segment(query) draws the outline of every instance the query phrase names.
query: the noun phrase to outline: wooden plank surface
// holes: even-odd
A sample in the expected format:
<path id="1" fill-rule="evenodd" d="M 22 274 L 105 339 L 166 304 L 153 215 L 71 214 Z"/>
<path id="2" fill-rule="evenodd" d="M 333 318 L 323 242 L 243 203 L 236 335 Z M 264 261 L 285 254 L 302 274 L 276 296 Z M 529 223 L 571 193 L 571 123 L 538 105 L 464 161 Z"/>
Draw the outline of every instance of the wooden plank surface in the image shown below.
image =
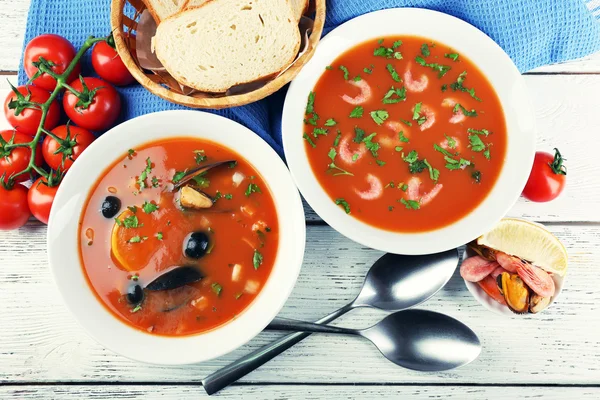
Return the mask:
<path id="1" fill-rule="evenodd" d="M 570 268 L 566 287 L 551 309 L 536 316 L 504 318 L 491 313 L 478 304 L 465 289 L 463 281 L 457 274 L 439 294 L 425 304 L 424 308 L 446 313 L 468 324 L 481 337 L 484 349 L 478 360 L 467 366 L 447 373 L 420 373 L 401 369 L 384 359 L 370 343 L 354 337 L 327 335 L 314 335 L 245 378 L 245 382 L 346 384 L 413 383 L 459 384 L 600 384 L 600 293 L 597 289 L 600 239 L 600 226 L 554 225 L 549 227 L 563 242 L 570 252 Z M 205 375 L 281 335 L 277 333 L 263 333 L 247 345 L 217 360 L 191 366 L 167 368 L 140 364 L 116 355 L 94 342 L 79 326 L 65 308 L 52 280 L 46 260 L 45 227 L 32 224 L 15 232 L 0 232 L 0 305 L 0 382 L 154 382 L 169 383 L 199 382 Z M 326 226 L 309 226 L 306 256 L 299 280 L 282 313 L 286 317 L 314 320 L 345 304 L 357 294 L 367 269 L 382 253 L 354 244 Z M 343 326 L 365 327 L 377 321 L 384 314 L 373 310 L 354 310 L 340 321 Z"/>
<path id="2" fill-rule="evenodd" d="M 351 399 L 368 400 L 381 400 L 407 398 L 413 400 L 429 400 L 433 399 L 456 400 L 484 400 L 492 397 L 497 400 L 531 399 L 558 400 L 572 399 L 581 400 L 592 400 L 600 398 L 600 388 L 585 388 L 571 387 L 567 388 L 535 387 L 495 387 L 489 386 L 467 387 L 435 386 L 431 387 L 421 386 L 333 386 L 283 385 L 262 385 L 253 387 L 243 386 L 236 386 L 228 388 L 214 397 L 221 399 L 259 398 L 263 400 L 279 400 L 293 398 L 309 400 Z M 79 400 L 84 398 L 103 399 L 130 399 L 196 400 L 200 398 L 208 398 L 201 387 L 196 385 L 166 386 L 122 385 L 100 386 L 69 386 L 52 385 L 48 386 L 0 387 L 0 397 L 4 399 L 35 400 L 51 398 L 57 400 Z"/>

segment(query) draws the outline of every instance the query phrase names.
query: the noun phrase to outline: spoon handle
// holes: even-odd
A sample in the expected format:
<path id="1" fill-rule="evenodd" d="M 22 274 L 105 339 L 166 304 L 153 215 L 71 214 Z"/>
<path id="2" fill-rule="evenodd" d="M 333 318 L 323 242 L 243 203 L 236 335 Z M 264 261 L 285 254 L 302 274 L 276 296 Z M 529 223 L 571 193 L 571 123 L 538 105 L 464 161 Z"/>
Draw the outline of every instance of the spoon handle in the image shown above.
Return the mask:
<path id="1" fill-rule="evenodd" d="M 271 343 L 260 348 L 213 373 L 202 380 L 203 387 L 209 396 L 230 385 L 261 366 L 312 334 L 308 332 L 296 332 L 285 336 Z M 317 321 L 317 323 L 326 324 L 336 319 L 349 311 L 355 306 L 351 303 Z"/>
<path id="2" fill-rule="evenodd" d="M 333 326 L 314 323 L 284 318 L 275 318 L 267 327 L 268 330 L 300 331 L 316 333 L 352 334 L 356 334 L 355 330 Z"/>

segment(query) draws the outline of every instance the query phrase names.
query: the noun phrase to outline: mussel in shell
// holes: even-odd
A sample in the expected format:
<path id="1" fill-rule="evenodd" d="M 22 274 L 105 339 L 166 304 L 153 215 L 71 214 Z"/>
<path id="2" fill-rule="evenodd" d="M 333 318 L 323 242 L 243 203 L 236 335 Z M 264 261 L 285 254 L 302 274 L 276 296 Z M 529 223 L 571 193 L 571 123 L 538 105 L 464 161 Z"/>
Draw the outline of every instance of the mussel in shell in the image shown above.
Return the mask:
<path id="1" fill-rule="evenodd" d="M 498 275 L 497 280 L 498 287 L 506 302 L 510 310 L 518 314 L 522 314 L 529 311 L 530 301 L 530 291 L 519 276 L 516 274 L 511 274 L 507 272 L 503 272 L 502 274 Z"/>
<path id="2" fill-rule="evenodd" d="M 145 288 L 150 291 L 158 291 L 169 290 L 179 288 L 192 283 L 200 281 L 204 276 L 196 267 L 188 266 L 177 267 L 163 274 L 151 282 Z"/>
<path id="3" fill-rule="evenodd" d="M 198 210 L 207 209 L 212 207 L 214 203 L 213 199 L 210 196 L 203 192 L 195 189 L 189 186 L 185 186 L 180 189 L 178 196 L 180 205 L 185 209 L 194 209 Z"/>
<path id="4" fill-rule="evenodd" d="M 530 301 L 529 312 L 532 313 L 536 313 L 540 312 L 546 308 L 550 303 L 552 299 L 552 297 L 543 297 L 538 295 L 534 293 L 531 297 Z"/>
<path id="5" fill-rule="evenodd" d="M 477 240 L 474 240 L 467 245 L 473 252 L 487 260 L 492 261 L 496 261 L 496 251 L 488 247 L 477 244 Z"/>

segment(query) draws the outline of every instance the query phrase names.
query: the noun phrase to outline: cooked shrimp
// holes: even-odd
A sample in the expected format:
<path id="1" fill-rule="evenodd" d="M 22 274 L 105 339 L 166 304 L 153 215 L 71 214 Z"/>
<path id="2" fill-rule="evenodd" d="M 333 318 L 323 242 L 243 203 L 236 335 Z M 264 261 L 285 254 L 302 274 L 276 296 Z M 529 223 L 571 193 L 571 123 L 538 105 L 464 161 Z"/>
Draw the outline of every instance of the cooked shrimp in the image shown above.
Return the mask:
<path id="1" fill-rule="evenodd" d="M 436 184 L 433 189 L 429 193 L 421 194 L 420 187 L 422 183 L 421 179 L 417 177 L 412 177 L 408 182 L 407 196 L 409 200 L 418 201 L 422 207 L 426 205 L 430 202 L 436 197 L 443 187 L 443 184 Z"/>
<path id="2" fill-rule="evenodd" d="M 467 117 L 463 114 L 462 110 L 458 109 L 455 113 L 453 109 L 453 115 L 449 120 L 449 122 L 453 124 L 457 124 L 463 122 L 466 118 Z M 455 99 L 451 98 L 445 98 L 442 102 L 442 106 L 444 107 L 453 108 L 457 103 Z"/>
<path id="3" fill-rule="evenodd" d="M 460 274 L 462 278 L 470 282 L 478 282 L 486 277 L 499 266 L 497 262 L 488 260 L 480 256 L 474 256 L 464 260 L 460 267 Z"/>
<path id="4" fill-rule="evenodd" d="M 403 76 L 404 80 L 404 84 L 406 88 L 409 92 L 419 93 L 424 91 L 428 86 L 428 77 L 424 74 L 418 79 L 413 79 L 412 73 L 410 69 L 411 65 L 410 63 Z"/>
<path id="5" fill-rule="evenodd" d="M 496 260 L 500 265 L 503 268 L 507 271 L 512 273 L 516 273 L 517 269 L 517 265 L 521 264 L 523 262 L 520 258 L 512 256 L 502 252 L 496 252 Z"/>
<path id="6" fill-rule="evenodd" d="M 421 131 L 423 131 L 432 127 L 436 120 L 436 113 L 430 108 L 426 105 L 422 103 L 420 110 L 420 115 L 425 117 L 426 118 L 425 122 L 420 125 L 419 126 Z M 412 110 L 414 113 L 414 106 Z"/>
<path id="7" fill-rule="evenodd" d="M 490 273 L 490 276 L 495 279 L 502 273 L 504 272 L 508 272 L 505 269 L 500 266 L 497 267 L 497 268 Z"/>
<path id="8" fill-rule="evenodd" d="M 551 276 L 546 271 L 527 262 L 517 265 L 517 273 L 519 276 L 528 287 L 537 294 L 542 297 L 552 297 L 555 292 L 555 283 Z"/>
<path id="9" fill-rule="evenodd" d="M 480 287 L 486 292 L 486 294 L 499 303 L 506 306 L 506 302 L 500 291 L 495 278 L 491 275 L 490 275 L 480 280 L 482 281 L 477 282 Z"/>
<path id="10" fill-rule="evenodd" d="M 356 194 L 363 199 L 368 200 L 373 200 L 378 198 L 382 196 L 383 192 L 383 187 L 380 179 L 375 176 L 371 174 L 366 175 L 366 180 L 370 187 L 367 190 L 361 191 L 355 188 Z"/>
<path id="11" fill-rule="evenodd" d="M 359 105 L 364 103 L 370 100 L 372 96 L 371 86 L 363 79 L 359 80 L 360 81 L 349 80 L 348 83 L 360 89 L 360 93 L 356 96 L 352 97 L 346 94 L 342 96 L 342 100 L 350 104 L 355 105 Z"/>
<path id="12" fill-rule="evenodd" d="M 381 137 L 378 136 L 378 140 L 380 145 L 385 148 L 393 149 L 397 146 L 401 146 L 404 144 L 399 139 L 399 133 L 402 132 L 405 138 L 410 138 L 410 133 L 404 125 L 399 122 L 395 121 L 387 121 L 384 126 L 395 133 L 388 135 L 381 135 Z"/>
<path id="13" fill-rule="evenodd" d="M 350 144 L 351 140 L 347 137 L 342 138 L 339 144 L 339 150 L 338 152 L 341 160 L 347 164 L 351 164 L 359 160 L 365 154 L 367 150 L 365 144 L 361 143 L 357 146 L 352 146 L 356 148 L 351 151 Z"/>

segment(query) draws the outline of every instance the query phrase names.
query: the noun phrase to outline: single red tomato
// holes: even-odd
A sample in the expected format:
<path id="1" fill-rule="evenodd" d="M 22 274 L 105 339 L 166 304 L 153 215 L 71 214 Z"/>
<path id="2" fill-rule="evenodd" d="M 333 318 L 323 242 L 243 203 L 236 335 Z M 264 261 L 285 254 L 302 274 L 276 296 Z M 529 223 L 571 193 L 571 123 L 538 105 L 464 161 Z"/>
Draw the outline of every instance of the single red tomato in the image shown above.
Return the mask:
<path id="1" fill-rule="evenodd" d="M 61 143 L 49 135 L 44 140 L 42 146 L 43 157 L 50 168 L 64 172 L 68 170 L 83 151 L 95 140 L 95 136 L 88 130 L 72 125 L 62 125 L 53 129 L 51 132 L 61 139 Z"/>
<path id="2" fill-rule="evenodd" d="M 535 202 L 545 202 L 550 201 L 558 197 L 563 190 L 566 183 L 566 177 L 567 173 L 566 168 L 563 164 L 564 160 L 557 148 L 554 155 L 544 152 L 537 152 L 535 156 L 533 167 L 526 185 L 523 192 L 523 196 L 528 199 Z"/>
<path id="3" fill-rule="evenodd" d="M 26 73 L 29 78 L 33 77 L 38 71 L 38 68 L 32 63 L 39 62 L 40 57 L 53 64 L 50 69 L 55 73 L 60 74 L 64 73 L 76 55 L 76 49 L 68 40 L 61 36 L 52 34 L 43 34 L 32 39 L 27 45 L 24 52 L 24 56 L 23 65 Z M 48 91 L 53 91 L 56 86 L 56 80 L 48 74 L 44 73 L 33 81 L 34 85 Z M 81 65 L 77 64 L 66 81 L 71 81 L 79 76 Z"/>
<path id="4" fill-rule="evenodd" d="M 49 186 L 49 185 L 45 178 L 41 177 L 34 182 L 29 190 L 27 198 L 29 207 L 34 217 L 44 224 L 48 224 L 51 208 L 59 186 Z"/>
<path id="5" fill-rule="evenodd" d="M 68 117 L 79 126 L 94 131 L 98 131 L 105 130 L 113 125 L 120 113 L 121 109 L 121 101 L 118 92 L 108 83 L 100 79 L 87 77 L 72 82 L 70 86 L 80 93 L 80 97 L 69 91 L 66 91 L 63 100 L 63 106 Z"/>
<path id="6" fill-rule="evenodd" d="M 31 103 L 45 103 L 50 97 L 50 92 L 31 85 L 24 85 L 16 88 L 17 92 L 11 91 L 6 98 L 4 105 L 4 109 L 5 115 L 9 123 L 20 132 L 33 136 L 36 134 L 41 121 L 42 111 L 38 108 L 27 108 L 36 106 Z M 53 101 L 49 108 L 44 125 L 45 129 L 50 130 L 57 126 L 60 116 L 60 108 L 57 102 Z"/>
<path id="7" fill-rule="evenodd" d="M 0 131 L 0 180 L 6 182 L 9 177 L 26 169 L 31 159 L 31 149 L 28 147 L 17 147 L 10 149 L 5 148 L 13 144 L 26 143 L 30 142 L 33 138 L 17 131 L 9 130 Z M 42 162 L 42 155 L 38 148 L 35 157 L 35 164 L 39 166 Z M 20 182 L 30 179 L 29 174 L 24 174 L 16 177 L 15 182 Z"/>
<path id="8" fill-rule="evenodd" d="M 11 230 L 19 228 L 27 222 L 31 215 L 28 204 L 28 193 L 27 188 L 17 183 L 14 187 L 9 190 L 0 185 L 0 230 Z"/>
<path id="9" fill-rule="evenodd" d="M 105 80 L 115 85 L 120 86 L 128 85 L 134 82 L 134 78 L 128 70 L 114 47 L 114 41 L 108 42 L 98 42 L 94 47 L 91 54 L 91 60 L 94 69 L 99 76 Z"/>

